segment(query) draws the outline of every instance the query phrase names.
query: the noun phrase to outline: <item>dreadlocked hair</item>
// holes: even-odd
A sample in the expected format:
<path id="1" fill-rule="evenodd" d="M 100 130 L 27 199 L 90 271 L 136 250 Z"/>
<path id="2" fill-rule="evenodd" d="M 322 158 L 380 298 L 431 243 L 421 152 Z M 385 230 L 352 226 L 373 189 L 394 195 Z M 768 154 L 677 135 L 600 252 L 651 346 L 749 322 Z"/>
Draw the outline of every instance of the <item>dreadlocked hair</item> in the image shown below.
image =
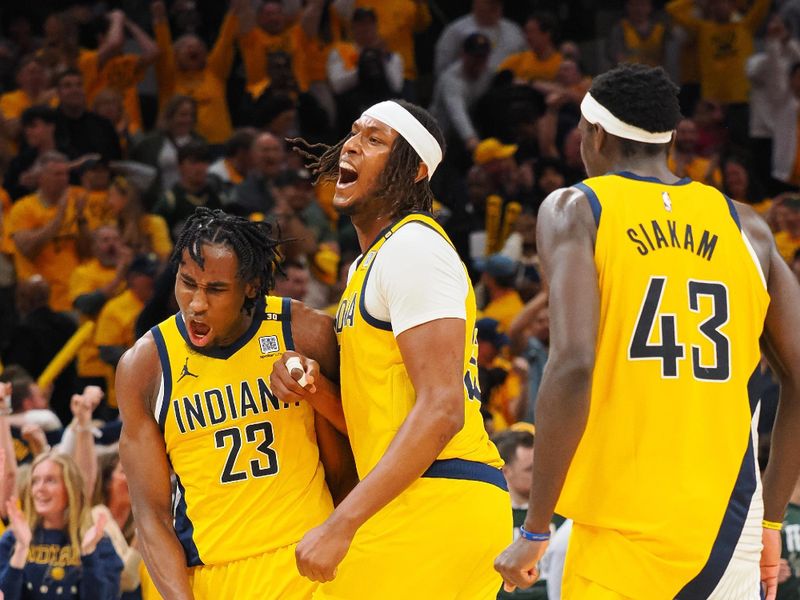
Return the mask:
<path id="1" fill-rule="evenodd" d="M 661 67 L 653 68 L 638 64 L 622 64 L 598 76 L 593 80 L 590 92 L 592 96 L 615 116 L 626 123 L 650 132 L 674 131 L 681 116 L 677 95 L 678 90 Z M 668 150 L 670 143 L 662 144 L 644 143 L 621 139 L 621 149 L 624 155 L 629 156 L 636 154 L 654 155 Z"/>
<path id="2" fill-rule="evenodd" d="M 430 187 L 429 176 L 415 182 L 421 158 L 405 139 L 398 135 L 393 144 L 386 164 L 373 195 L 388 202 L 391 216 L 400 217 L 413 212 L 431 212 L 434 197 Z M 339 174 L 339 160 L 344 145 L 353 134 L 349 133 L 334 146 L 319 143 L 311 144 L 302 138 L 289 139 L 295 150 L 306 162 L 306 166 L 315 176 L 315 183 L 326 181 L 337 181 Z M 395 99 L 394 101 L 412 114 L 434 137 L 445 154 L 445 140 L 440 128 L 434 117 L 424 109 L 403 100 Z"/>
<path id="3" fill-rule="evenodd" d="M 191 259 L 203 268 L 205 263 L 201 248 L 205 245 L 221 244 L 230 248 L 238 258 L 237 276 L 246 283 L 254 283 L 257 287 L 256 296 L 245 298 L 243 308 L 248 314 L 252 313 L 258 299 L 262 298 L 274 287 L 276 271 L 280 270 L 279 263 L 280 257 L 277 250 L 280 240 L 274 234 L 274 227 L 268 221 L 250 221 L 244 218 L 204 207 L 197 207 L 194 212 L 187 220 L 176 242 L 170 261 L 177 270 L 183 256 L 183 251 L 187 250 Z"/>

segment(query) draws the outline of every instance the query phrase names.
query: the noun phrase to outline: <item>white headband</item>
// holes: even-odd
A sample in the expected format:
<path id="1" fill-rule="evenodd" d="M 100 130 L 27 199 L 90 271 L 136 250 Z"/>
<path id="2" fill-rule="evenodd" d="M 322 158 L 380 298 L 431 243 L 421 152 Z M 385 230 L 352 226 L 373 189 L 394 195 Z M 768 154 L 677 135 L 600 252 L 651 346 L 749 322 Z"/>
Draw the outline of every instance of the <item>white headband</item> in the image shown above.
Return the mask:
<path id="1" fill-rule="evenodd" d="M 394 101 L 383 101 L 372 106 L 363 112 L 362 116 L 368 116 L 376 119 L 388 125 L 402 136 L 416 152 L 427 167 L 429 180 L 442 160 L 442 150 L 435 138 L 410 112 Z"/>
<path id="2" fill-rule="evenodd" d="M 615 116 L 587 92 L 581 104 L 581 112 L 584 118 L 591 124 L 599 124 L 608 133 L 622 138 L 645 143 L 661 144 L 671 142 L 673 131 L 659 132 L 651 132 L 624 122 Z"/>

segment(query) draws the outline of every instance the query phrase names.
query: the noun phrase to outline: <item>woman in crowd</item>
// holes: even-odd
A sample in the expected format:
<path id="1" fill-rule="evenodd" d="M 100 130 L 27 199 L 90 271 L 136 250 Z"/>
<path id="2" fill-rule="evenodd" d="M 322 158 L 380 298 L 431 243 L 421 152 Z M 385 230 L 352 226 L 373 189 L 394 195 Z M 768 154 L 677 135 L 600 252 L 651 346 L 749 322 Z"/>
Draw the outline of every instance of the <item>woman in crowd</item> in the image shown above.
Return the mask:
<path id="1" fill-rule="evenodd" d="M 82 476 L 70 457 L 54 453 L 45 453 L 36 458 L 32 464 L 30 476 L 23 489 L 21 511 L 14 498 L 8 502 L 9 528 L 0 539 L 0 587 L 6 600 L 28 599 L 39 600 L 55 597 L 76 600 L 114 600 L 119 597 L 120 575 L 123 565 L 108 538 L 103 536 L 107 517 L 101 516 L 93 524 L 83 490 Z"/>
<path id="2" fill-rule="evenodd" d="M 154 253 L 160 262 L 166 261 L 172 250 L 172 245 L 167 225 L 163 217 L 146 212 L 137 189 L 126 179 L 122 177 L 116 177 L 109 188 L 108 205 L 109 211 L 119 230 L 124 244 L 133 250 L 135 255 Z"/>

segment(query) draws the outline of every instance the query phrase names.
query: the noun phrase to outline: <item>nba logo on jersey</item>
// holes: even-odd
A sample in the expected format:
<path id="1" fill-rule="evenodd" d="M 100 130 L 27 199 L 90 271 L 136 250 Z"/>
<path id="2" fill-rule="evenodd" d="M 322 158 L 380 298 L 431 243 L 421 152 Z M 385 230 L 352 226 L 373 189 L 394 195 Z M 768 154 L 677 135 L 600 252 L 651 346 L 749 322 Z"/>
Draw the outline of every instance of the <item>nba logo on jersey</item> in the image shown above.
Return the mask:
<path id="1" fill-rule="evenodd" d="M 265 355 L 279 352 L 280 348 L 277 336 L 272 335 L 266 336 L 259 337 L 259 342 L 260 348 L 262 355 Z"/>
<path id="2" fill-rule="evenodd" d="M 667 212 L 671 212 L 672 208 L 671 200 L 669 194 L 665 191 L 666 192 L 662 192 L 662 198 L 664 205 L 664 207 Z"/>

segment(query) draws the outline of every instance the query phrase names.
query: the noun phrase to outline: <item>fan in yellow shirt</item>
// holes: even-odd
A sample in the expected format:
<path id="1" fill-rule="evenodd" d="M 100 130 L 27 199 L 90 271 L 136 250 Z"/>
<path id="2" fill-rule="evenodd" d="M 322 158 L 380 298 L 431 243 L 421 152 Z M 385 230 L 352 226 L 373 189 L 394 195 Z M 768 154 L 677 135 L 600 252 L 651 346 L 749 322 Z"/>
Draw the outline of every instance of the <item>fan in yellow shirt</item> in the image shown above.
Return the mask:
<path id="1" fill-rule="evenodd" d="M 39 189 L 36 193 L 22 198 L 13 205 L 8 218 L 8 230 L 15 247 L 14 255 L 18 279 L 24 279 L 36 274 L 40 275 L 51 285 L 50 307 L 59 312 L 71 309 L 68 293 L 68 283 L 71 273 L 80 263 L 89 246 L 89 231 L 84 213 L 85 197 L 79 188 L 70 187 L 68 183 L 68 163 L 66 157 L 56 152 L 47 152 L 39 159 L 40 171 Z"/>
<path id="2" fill-rule="evenodd" d="M 140 193 L 132 184 L 122 177 L 116 177 L 112 182 L 109 192 L 107 204 L 111 218 L 121 233 L 124 244 L 132 249 L 135 254 L 154 254 L 159 261 L 163 262 L 167 260 L 172 251 L 172 243 L 167 224 L 163 217 L 145 212 L 141 200 Z"/>
<path id="3" fill-rule="evenodd" d="M 556 47 L 557 21 L 550 13 L 532 13 L 528 18 L 525 25 L 525 33 L 530 49 L 524 52 L 513 54 L 505 59 L 498 67 L 497 71 L 510 70 L 514 75 L 515 80 L 522 82 L 532 82 L 538 80 L 552 81 L 556 79 L 563 57 Z"/>
<path id="4" fill-rule="evenodd" d="M 227 80 L 233 63 L 235 38 L 239 27 L 237 12 L 242 10 L 247 0 L 233 0 L 222 24 L 215 44 L 210 53 L 200 38 L 192 34 L 183 35 L 173 45 L 164 3 L 159 0 L 151 5 L 154 30 L 159 53 L 156 63 L 156 73 L 159 91 L 159 105 L 163 108 L 166 102 L 176 94 L 189 96 L 197 102 L 197 132 L 213 144 L 221 144 L 232 134 L 232 126 L 226 95 Z"/>
<path id="5" fill-rule="evenodd" d="M 159 50 L 153 39 L 149 36 L 120 10 L 113 10 L 109 15 L 110 25 L 108 31 L 99 36 L 99 47 L 106 50 L 102 55 L 99 50 L 86 52 L 79 58 L 79 67 L 83 74 L 87 89 L 87 101 L 91 104 L 101 90 L 110 89 L 122 95 L 124 111 L 130 125 L 129 129 L 132 134 L 142 130 L 141 110 L 136 86 L 143 78 L 147 67 L 155 61 Z M 122 54 L 122 48 L 126 29 L 130 32 L 141 50 L 138 54 Z"/>
<path id="6" fill-rule="evenodd" d="M 6 132 L 11 139 L 17 138 L 21 130 L 20 117 L 27 108 L 37 104 L 47 104 L 54 107 L 57 103 L 54 90 L 48 87 L 48 75 L 47 70 L 41 58 L 32 55 L 23 58 L 17 68 L 16 81 L 19 89 L 0 95 L 0 115 L 5 121 Z"/>
<path id="7" fill-rule="evenodd" d="M 506 331 L 514 318 L 522 309 L 524 305 L 519 294 L 515 288 L 514 283 L 519 271 L 519 264 L 509 257 L 499 254 L 494 254 L 487 259 L 476 261 L 476 267 L 482 271 L 481 282 L 485 287 L 489 300 L 481 313 L 481 317 L 488 317 L 499 321 L 499 331 Z"/>

